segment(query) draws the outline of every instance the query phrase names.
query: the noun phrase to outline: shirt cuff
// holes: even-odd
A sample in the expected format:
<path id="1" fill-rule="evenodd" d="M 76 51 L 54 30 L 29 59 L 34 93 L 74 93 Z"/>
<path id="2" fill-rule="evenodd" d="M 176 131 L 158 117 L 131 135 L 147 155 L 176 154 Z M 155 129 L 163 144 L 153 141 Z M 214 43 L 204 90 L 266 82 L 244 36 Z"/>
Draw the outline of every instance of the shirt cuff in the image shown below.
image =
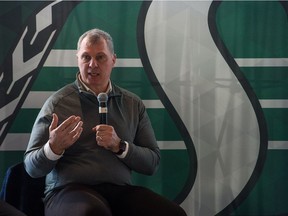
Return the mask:
<path id="1" fill-rule="evenodd" d="M 121 155 L 117 155 L 117 157 L 121 158 L 125 158 L 128 152 L 129 146 L 128 142 L 124 141 L 126 145 L 126 149 L 125 150 Z"/>
<path id="2" fill-rule="evenodd" d="M 46 157 L 50 160 L 54 161 L 58 160 L 63 156 L 64 152 L 60 155 L 54 153 L 51 148 L 49 142 L 49 140 L 44 146 L 44 153 Z"/>

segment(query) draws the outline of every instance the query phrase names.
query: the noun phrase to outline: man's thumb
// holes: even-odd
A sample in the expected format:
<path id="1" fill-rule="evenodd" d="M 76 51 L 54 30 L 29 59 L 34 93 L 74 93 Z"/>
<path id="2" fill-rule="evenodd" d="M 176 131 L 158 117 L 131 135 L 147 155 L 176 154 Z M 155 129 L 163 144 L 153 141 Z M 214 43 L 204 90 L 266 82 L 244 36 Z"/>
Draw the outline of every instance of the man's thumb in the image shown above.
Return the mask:
<path id="1" fill-rule="evenodd" d="M 52 116 L 53 117 L 52 120 L 51 124 L 49 128 L 50 131 L 54 130 L 57 126 L 58 124 L 58 118 L 57 114 L 53 113 Z"/>

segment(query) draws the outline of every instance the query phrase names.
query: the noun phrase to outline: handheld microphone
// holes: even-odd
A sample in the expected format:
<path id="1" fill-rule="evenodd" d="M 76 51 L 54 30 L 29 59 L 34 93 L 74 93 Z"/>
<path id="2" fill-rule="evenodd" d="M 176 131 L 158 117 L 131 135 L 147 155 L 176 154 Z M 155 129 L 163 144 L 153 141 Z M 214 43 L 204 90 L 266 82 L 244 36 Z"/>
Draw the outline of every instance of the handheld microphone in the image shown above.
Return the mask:
<path id="1" fill-rule="evenodd" d="M 107 107 L 108 95 L 105 93 L 100 93 L 100 95 L 99 93 L 97 97 L 99 104 L 99 108 L 100 120 L 100 124 L 107 124 L 107 115 L 108 111 Z"/>

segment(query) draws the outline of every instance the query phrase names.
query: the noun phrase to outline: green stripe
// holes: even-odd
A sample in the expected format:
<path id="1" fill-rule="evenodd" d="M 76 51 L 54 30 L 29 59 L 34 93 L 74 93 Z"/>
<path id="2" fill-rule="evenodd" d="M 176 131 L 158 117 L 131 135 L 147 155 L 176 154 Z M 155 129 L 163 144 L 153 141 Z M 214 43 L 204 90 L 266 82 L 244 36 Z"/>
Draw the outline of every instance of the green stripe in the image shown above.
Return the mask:
<path id="1" fill-rule="evenodd" d="M 115 47 L 115 53 L 117 53 L 118 58 L 139 58 L 137 43 L 137 37 L 136 33 L 137 27 L 137 21 L 140 7 L 142 3 L 141 1 L 83 1 L 72 11 L 61 32 L 54 46 L 54 49 L 76 49 L 79 36 L 89 29 L 96 28 L 102 29 L 110 33 L 113 38 Z"/>
<path id="2" fill-rule="evenodd" d="M 234 58 L 281 58 L 288 57 L 288 42 L 287 38 L 288 34 L 288 29 L 287 16 L 284 9 L 279 1 L 222 1 L 217 11 L 217 28 L 224 43 Z"/>
<path id="3" fill-rule="evenodd" d="M 288 81 L 288 74 L 287 72 L 288 68 L 286 67 L 242 67 L 241 69 L 245 76 L 249 81 L 249 82 L 253 89 L 259 99 L 288 99 L 288 87 L 287 89 Z"/>
<path id="4" fill-rule="evenodd" d="M 9 131 L 9 133 L 30 133 L 35 120 L 40 110 L 38 109 L 20 109 L 20 110 L 15 119 L 12 126 Z"/>
<path id="5" fill-rule="evenodd" d="M 144 100 L 149 100 L 158 99 L 158 98 L 143 68 L 114 68 L 111 76 L 111 80 L 116 84 L 136 94 Z M 36 80 L 31 89 L 31 91 L 56 91 L 62 87 L 67 84 L 75 81 L 76 75 L 78 69 L 73 67 L 60 68 L 52 67 L 44 67 L 40 72 Z"/>
<path id="6" fill-rule="evenodd" d="M 259 180 L 254 188 L 249 195 L 235 212 L 236 213 L 231 215 L 237 215 L 241 216 L 246 215 L 282 215 L 279 213 L 287 213 L 288 211 L 287 199 L 288 183 L 287 185 L 288 179 L 287 165 L 288 163 L 288 151 L 282 150 L 269 150 L 267 154 L 267 159 L 262 173 Z"/>
<path id="7" fill-rule="evenodd" d="M 158 99 L 158 98 L 143 68 L 114 68 L 111 76 L 111 80 L 116 84 L 136 94 L 144 100 L 149 99 Z M 76 75 L 78 69 L 73 67 L 74 68 L 43 67 L 41 70 L 31 89 L 33 91 L 56 91 L 62 87 L 67 84 L 75 81 Z"/>
<path id="8" fill-rule="evenodd" d="M 189 164 L 189 158 L 188 154 L 186 150 L 161 150 L 161 160 L 160 164 L 159 169 L 155 175 L 151 176 L 147 176 L 136 173 L 133 173 L 133 182 L 137 185 L 145 186 L 153 190 L 158 193 L 163 195 L 172 200 L 177 196 L 182 189 L 188 177 L 189 169 L 190 169 Z"/>
<path id="9" fill-rule="evenodd" d="M 155 131 L 155 135 L 157 139 L 158 140 L 165 141 L 182 140 L 178 130 L 175 125 L 173 121 L 165 109 L 147 109 L 147 112 L 151 120 L 152 125 Z M 21 109 L 18 114 L 12 126 L 9 131 L 9 133 L 30 133 L 35 120 L 40 110 L 38 109 Z"/>
<path id="10" fill-rule="evenodd" d="M 144 100 L 148 100 L 159 99 L 149 81 L 145 71 L 143 68 L 115 68 L 111 75 L 111 80 L 115 82 L 118 85 L 138 95 L 140 98 Z"/>
<path id="11" fill-rule="evenodd" d="M 147 109 L 147 112 L 150 118 L 157 140 L 166 141 L 175 141 L 182 140 L 181 136 L 178 129 L 177 129 L 175 124 L 168 113 L 166 109 Z"/>
<path id="12" fill-rule="evenodd" d="M 65 85 L 75 81 L 78 68 L 64 67 L 66 68 L 50 67 L 43 67 L 39 73 L 31 89 L 31 91 L 54 91 L 58 90 L 64 86 Z"/>
<path id="13" fill-rule="evenodd" d="M 269 140 L 280 141 L 288 140 L 288 132 L 287 134 L 288 128 L 288 109 L 282 108 L 276 108 L 278 109 L 272 108 L 266 108 L 264 109 L 263 109 L 265 117 L 267 122 L 269 138 L 268 137 Z"/>

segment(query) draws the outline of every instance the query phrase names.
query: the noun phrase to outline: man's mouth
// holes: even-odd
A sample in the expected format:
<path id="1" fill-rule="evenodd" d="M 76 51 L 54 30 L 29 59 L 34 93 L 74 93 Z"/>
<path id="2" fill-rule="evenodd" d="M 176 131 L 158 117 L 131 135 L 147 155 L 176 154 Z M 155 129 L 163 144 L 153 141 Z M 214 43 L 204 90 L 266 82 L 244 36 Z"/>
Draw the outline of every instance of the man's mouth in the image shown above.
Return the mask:
<path id="1" fill-rule="evenodd" d="M 99 76 L 99 73 L 90 73 L 91 76 Z"/>
<path id="2" fill-rule="evenodd" d="M 101 74 L 98 72 L 88 72 L 88 75 L 93 76 L 99 76 Z"/>

